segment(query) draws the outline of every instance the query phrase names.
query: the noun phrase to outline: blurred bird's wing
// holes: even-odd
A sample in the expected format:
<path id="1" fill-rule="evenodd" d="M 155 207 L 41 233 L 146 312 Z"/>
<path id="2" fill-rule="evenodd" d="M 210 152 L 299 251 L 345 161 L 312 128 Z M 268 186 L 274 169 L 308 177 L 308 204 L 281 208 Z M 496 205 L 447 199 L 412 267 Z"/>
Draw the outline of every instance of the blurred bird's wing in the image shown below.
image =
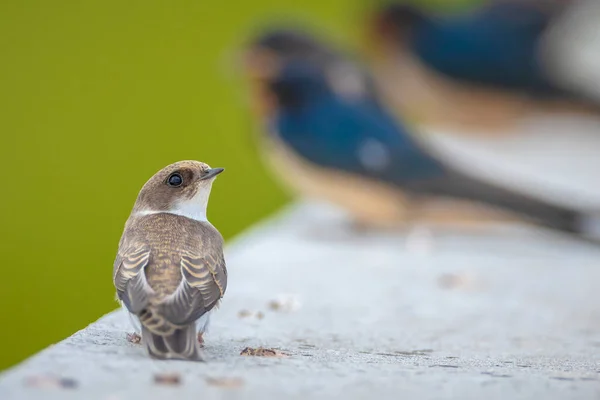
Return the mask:
<path id="1" fill-rule="evenodd" d="M 227 271 L 225 261 L 221 250 L 214 247 L 196 252 L 187 252 L 181 256 L 180 265 L 183 279 L 174 293 L 166 298 L 161 304 L 161 313 L 168 320 L 174 324 L 183 325 L 191 323 L 197 320 L 217 305 L 225 293 L 227 285 Z"/>
<path id="2" fill-rule="evenodd" d="M 113 272 L 113 282 L 116 288 L 118 297 L 125 305 L 130 312 L 134 313 L 138 313 L 145 307 L 148 302 L 149 297 L 153 294 L 153 290 L 149 285 L 143 272 L 149 261 L 150 257 L 150 248 L 145 244 L 133 242 L 125 245 L 122 241 L 120 246 L 114 263 Z"/>

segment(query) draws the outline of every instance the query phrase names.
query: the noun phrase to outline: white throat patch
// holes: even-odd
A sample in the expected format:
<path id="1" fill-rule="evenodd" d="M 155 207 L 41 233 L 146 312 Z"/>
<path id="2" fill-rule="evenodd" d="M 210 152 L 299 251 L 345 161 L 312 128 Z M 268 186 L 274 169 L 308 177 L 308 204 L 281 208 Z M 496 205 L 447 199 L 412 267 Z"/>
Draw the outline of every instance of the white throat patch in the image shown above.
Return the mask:
<path id="1" fill-rule="evenodd" d="M 208 202 L 212 186 L 212 181 L 207 186 L 200 188 L 196 194 L 192 199 L 177 203 L 173 209 L 161 211 L 159 210 L 143 210 L 136 212 L 135 216 L 141 216 L 164 213 L 177 215 L 189 218 L 201 222 L 209 222 L 207 218 L 207 210 Z"/>

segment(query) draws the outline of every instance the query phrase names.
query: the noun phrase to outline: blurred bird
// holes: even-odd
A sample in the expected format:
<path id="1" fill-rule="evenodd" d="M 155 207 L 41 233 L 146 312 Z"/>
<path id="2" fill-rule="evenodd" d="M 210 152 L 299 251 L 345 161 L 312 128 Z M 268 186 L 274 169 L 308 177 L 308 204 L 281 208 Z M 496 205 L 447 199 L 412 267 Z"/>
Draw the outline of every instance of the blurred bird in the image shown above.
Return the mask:
<path id="1" fill-rule="evenodd" d="M 445 15 L 434 15 L 409 3 L 394 3 L 381 8 L 372 20 L 369 30 L 371 36 L 369 44 L 383 88 L 389 88 L 390 98 L 395 98 L 401 107 L 425 121 L 474 123 L 485 128 L 486 124 L 503 126 L 524 115 L 544 109 L 565 111 L 598 112 L 598 105 L 589 96 L 572 90 L 552 74 L 553 58 L 547 56 L 545 34 L 572 2 L 507 0 L 492 0 L 470 12 Z"/>
<path id="2" fill-rule="evenodd" d="M 264 109 L 266 154 L 283 179 L 301 193 L 330 201 L 349 210 L 356 220 L 367 225 L 377 224 L 383 221 L 391 223 L 405 220 L 431 199 L 465 200 L 497 208 L 549 228 L 585 236 L 592 233 L 587 215 L 475 179 L 443 162 L 414 137 L 408 126 L 388 112 L 374 90 L 367 85 L 368 77 L 360 74 L 366 70 L 358 67 L 351 59 L 334 55 L 335 61 L 315 62 L 319 57 L 306 57 L 288 49 L 295 48 L 300 36 L 284 31 L 268 33 L 254 41 L 249 48 L 251 54 L 254 50 L 268 55 L 269 65 L 259 66 L 252 54 L 249 74 L 262 88 L 260 101 L 269 104 Z M 304 38 L 304 44 L 314 43 L 314 53 L 323 53 L 326 46 L 313 39 Z M 290 42 L 283 51 L 271 44 L 274 36 L 282 43 Z"/>
<path id="3" fill-rule="evenodd" d="M 165 167 L 155 174 L 141 189 L 130 216 L 126 223 L 114 265 L 113 280 L 118 297 L 152 358 L 166 359 L 201 360 L 200 343 L 209 323 L 210 313 L 218 306 L 227 286 L 227 272 L 223 254 L 223 238 L 207 219 L 206 212 L 209 196 L 214 179 L 223 169 L 210 167 L 203 163 L 195 161 L 182 161 Z"/>

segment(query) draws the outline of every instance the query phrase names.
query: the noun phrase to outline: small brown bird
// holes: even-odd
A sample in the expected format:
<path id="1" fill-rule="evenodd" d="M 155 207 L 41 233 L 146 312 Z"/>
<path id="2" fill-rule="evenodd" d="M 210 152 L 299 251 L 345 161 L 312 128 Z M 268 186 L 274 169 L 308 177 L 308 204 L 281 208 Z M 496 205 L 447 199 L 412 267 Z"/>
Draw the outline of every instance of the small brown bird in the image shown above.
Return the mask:
<path id="1" fill-rule="evenodd" d="M 224 168 L 210 168 L 207 164 L 196 161 L 181 161 L 165 167 L 153 176 L 142 188 L 124 228 L 113 270 L 113 282 L 116 288 L 118 299 L 131 318 L 132 323 L 151 357 L 162 359 L 201 360 L 200 343 L 208 325 L 210 313 L 217 307 L 226 290 L 227 284 L 227 273 L 223 252 L 223 238 L 216 228 L 208 221 L 206 215 L 207 205 L 213 181 Z"/>

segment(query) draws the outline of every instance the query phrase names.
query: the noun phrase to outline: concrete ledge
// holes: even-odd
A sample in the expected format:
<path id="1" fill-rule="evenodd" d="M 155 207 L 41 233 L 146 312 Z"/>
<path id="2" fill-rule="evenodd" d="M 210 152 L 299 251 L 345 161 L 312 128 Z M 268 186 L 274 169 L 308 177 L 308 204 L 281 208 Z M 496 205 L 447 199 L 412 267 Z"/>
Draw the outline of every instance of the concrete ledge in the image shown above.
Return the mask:
<path id="1" fill-rule="evenodd" d="M 211 333 L 206 337 L 206 363 L 164 362 L 149 360 L 141 346 L 128 343 L 124 337 L 130 328 L 122 312 L 114 312 L 0 376 L 0 399 L 56 399 L 73 398 L 113 400 L 128 399 L 223 399 L 389 398 L 442 399 L 595 399 L 600 398 L 600 249 L 522 227 L 500 226 L 473 233 L 420 229 L 412 233 L 354 235 L 346 231 L 344 216 L 323 206 L 305 203 L 294 206 L 238 239 L 228 249 L 230 284 L 222 309 L 216 313 Z M 276 348 L 290 356 L 272 358 L 239 356 L 246 346 Z M 160 385 L 153 382 L 156 373 L 178 373 L 181 380 L 177 385 Z M 48 381 L 29 381 L 36 376 L 71 378 L 63 387 L 48 387 Z M 292 306 L 271 302 L 284 293 Z"/>

